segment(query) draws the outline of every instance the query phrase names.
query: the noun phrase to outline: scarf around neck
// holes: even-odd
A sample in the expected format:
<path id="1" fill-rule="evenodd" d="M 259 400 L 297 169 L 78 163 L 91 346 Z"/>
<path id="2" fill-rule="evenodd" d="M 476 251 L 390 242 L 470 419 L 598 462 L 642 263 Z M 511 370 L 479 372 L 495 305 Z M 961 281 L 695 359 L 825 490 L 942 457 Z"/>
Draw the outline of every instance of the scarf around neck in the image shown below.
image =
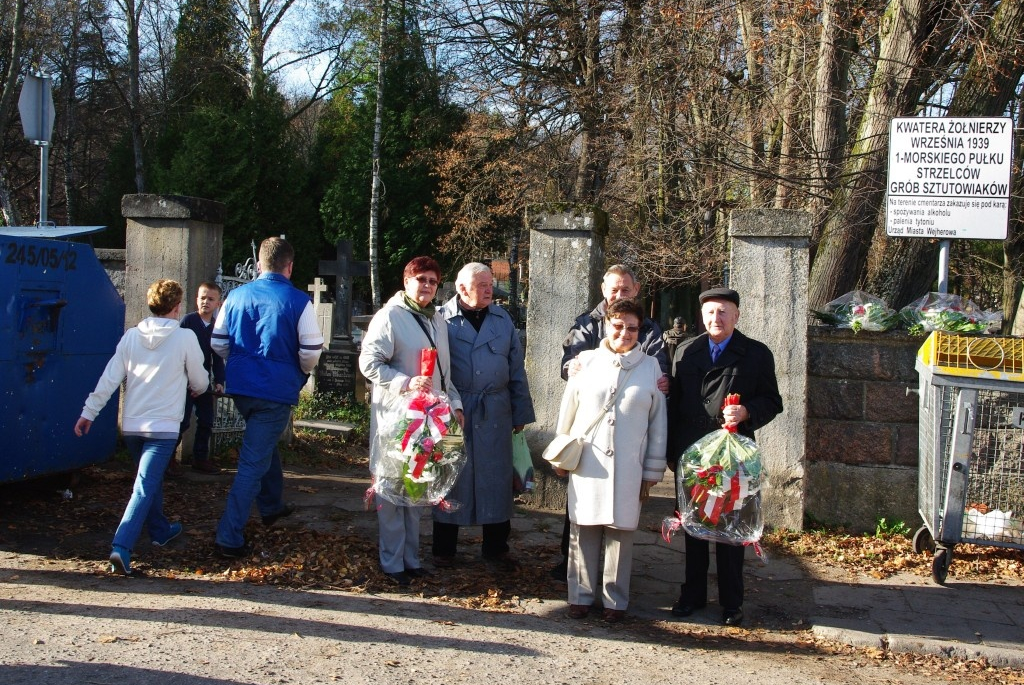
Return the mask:
<path id="1" fill-rule="evenodd" d="M 403 299 L 406 305 L 414 312 L 422 315 L 431 320 L 435 316 L 436 309 L 433 303 L 431 303 L 425 307 L 420 306 L 416 301 L 409 297 L 407 293 L 403 292 Z"/>

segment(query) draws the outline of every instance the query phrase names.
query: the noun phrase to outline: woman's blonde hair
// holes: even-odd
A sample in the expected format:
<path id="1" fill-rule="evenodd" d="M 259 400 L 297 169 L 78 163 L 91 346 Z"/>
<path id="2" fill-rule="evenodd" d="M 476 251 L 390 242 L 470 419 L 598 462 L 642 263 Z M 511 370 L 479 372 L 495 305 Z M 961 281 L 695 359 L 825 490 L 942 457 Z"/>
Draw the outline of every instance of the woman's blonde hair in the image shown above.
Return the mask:
<path id="1" fill-rule="evenodd" d="M 150 310 L 155 316 L 166 316 L 182 301 L 183 293 L 182 286 L 176 281 L 169 279 L 160 279 L 151 284 L 147 292 L 147 303 Z"/>

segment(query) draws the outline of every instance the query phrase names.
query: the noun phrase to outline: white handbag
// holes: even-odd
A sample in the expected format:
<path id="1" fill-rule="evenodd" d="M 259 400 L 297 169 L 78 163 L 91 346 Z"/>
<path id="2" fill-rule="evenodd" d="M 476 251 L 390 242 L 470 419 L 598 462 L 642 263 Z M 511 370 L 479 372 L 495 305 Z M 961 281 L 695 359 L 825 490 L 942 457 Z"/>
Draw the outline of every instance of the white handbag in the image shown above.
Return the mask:
<path id="1" fill-rule="evenodd" d="M 574 436 L 566 434 L 557 434 L 547 446 L 542 454 L 543 458 L 551 464 L 553 468 L 560 469 L 571 472 L 578 467 L 584 445 L 590 435 L 614 404 L 618 391 L 625 383 L 633 369 L 629 368 L 621 379 L 615 392 L 611 394 L 605 405 L 582 436 Z"/>

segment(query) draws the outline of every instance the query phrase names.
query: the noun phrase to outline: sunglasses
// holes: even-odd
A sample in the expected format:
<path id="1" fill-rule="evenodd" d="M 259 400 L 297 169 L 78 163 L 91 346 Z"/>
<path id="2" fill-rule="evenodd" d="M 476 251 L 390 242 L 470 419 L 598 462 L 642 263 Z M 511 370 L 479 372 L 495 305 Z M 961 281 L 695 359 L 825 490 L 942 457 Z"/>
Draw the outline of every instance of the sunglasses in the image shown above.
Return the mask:
<path id="1" fill-rule="evenodd" d="M 422 284 L 426 284 L 432 286 L 436 286 L 440 283 L 437 279 L 424 276 L 420 275 L 421 276 L 414 276 L 415 280 Z"/>
<path id="2" fill-rule="evenodd" d="M 629 326 L 622 324 L 612 322 L 610 325 L 617 332 L 622 332 L 624 329 L 626 332 L 636 334 L 639 330 L 639 326 Z"/>

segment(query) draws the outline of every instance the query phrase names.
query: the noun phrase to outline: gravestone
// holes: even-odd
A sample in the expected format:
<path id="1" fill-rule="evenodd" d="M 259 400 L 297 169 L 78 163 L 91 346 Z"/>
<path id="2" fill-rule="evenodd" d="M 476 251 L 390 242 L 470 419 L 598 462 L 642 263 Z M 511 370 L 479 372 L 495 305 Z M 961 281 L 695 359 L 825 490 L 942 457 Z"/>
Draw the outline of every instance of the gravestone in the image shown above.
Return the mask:
<path id="1" fill-rule="evenodd" d="M 316 371 L 316 387 L 318 391 L 354 395 L 356 388 L 358 354 L 353 343 L 351 333 L 352 313 L 352 277 L 369 275 L 369 262 L 357 262 L 352 259 L 352 244 L 350 240 L 340 240 L 336 245 L 336 259 L 332 261 L 322 260 L 319 264 L 320 275 L 335 277 L 335 297 L 332 320 L 332 333 L 328 347 L 322 355 Z"/>
<path id="2" fill-rule="evenodd" d="M 319 329 L 325 340 L 331 340 L 333 328 L 333 307 L 331 303 L 322 300 L 322 295 L 327 292 L 328 288 L 321 277 L 316 277 L 313 283 L 306 287 L 311 292 L 315 312 Z M 312 374 L 306 384 L 305 389 L 308 392 L 316 392 L 316 375 Z"/>

